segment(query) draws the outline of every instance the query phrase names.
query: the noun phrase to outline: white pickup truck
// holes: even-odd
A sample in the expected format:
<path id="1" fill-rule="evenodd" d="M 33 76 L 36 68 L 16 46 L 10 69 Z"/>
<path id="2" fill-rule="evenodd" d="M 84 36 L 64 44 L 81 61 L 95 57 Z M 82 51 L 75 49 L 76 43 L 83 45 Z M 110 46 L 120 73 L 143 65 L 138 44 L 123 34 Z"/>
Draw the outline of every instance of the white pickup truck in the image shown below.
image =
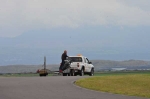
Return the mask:
<path id="1" fill-rule="evenodd" d="M 71 60 L 70 67 L 67 69 L 63 71 L 63 76 L 68 76 L 66 75 L 71 76 L 69 75 L 74 76 L 78 75 L 83 76 L 85 74 L 89 74 L 87 75 L 92 76 L 94 75 L 94 65 L 93 67 L 92 62 L 89 61 L 88 58 L 85 57 L 81 55 L 76 55 L 78 56 L 69 56 L 68 59 Z"/>

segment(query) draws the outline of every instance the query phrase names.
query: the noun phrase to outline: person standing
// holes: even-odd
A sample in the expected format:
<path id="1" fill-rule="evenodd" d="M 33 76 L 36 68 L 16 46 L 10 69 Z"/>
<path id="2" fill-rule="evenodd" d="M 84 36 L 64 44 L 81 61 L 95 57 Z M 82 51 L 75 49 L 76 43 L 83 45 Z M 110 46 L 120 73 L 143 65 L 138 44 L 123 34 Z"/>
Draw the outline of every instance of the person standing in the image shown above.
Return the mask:
<path id="1" fill-rule="evenodd" d="M 59 70 L 61 73 L 63 71 L 62 68 L 64 64 L 67 57 L 68 57 L 67 52 L 67 50 L 65 50 L 61 57 L 62 62 L 61 62 Z"/>

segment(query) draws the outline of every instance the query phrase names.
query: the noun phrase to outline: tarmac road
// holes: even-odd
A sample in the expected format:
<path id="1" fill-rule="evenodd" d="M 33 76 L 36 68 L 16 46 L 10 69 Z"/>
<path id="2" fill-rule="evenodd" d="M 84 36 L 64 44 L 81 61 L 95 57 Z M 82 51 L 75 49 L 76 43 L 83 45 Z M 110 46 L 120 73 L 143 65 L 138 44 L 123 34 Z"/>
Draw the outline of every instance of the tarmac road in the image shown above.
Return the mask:
<path id="1" fill-rule="evenodd" d="M 50 77 L 12 77 L 8 78 L 2 77 L 0 77 L 0 99 L 145 99 L 147 98 L 133 97 L 121 95 L 112 94 L 100 92 L 93 91 L 78 87 L 73 84 L 74 81 L 82 77 L 77 76 L 75 77 L 67 77 L 57 76 L 54 76 Z"/>

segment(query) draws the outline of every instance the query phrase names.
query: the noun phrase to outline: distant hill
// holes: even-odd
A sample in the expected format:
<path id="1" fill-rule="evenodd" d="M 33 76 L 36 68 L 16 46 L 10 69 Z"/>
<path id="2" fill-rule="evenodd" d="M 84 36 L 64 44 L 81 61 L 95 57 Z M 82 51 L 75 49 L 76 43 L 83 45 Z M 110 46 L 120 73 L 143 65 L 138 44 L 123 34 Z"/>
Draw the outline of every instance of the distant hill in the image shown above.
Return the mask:
<path id="1" fill-rule="evenodd" d="M 92 61 L 95 66 L 113 66 L 111 67 L 118 66 L 146 66 L 150 65 L 150 61 L 136 60 L 131 60 L 119 61 L 105 60 L 94 60 Z"/>
<path id="2" fill-rule="evenodd" d="M 92 60 L 92 62 L 95 67 L 95 71 L 108 70 L 110 70 L 112 68 L 125 68 L 134 70 L 139 69 L 150 69 L 150 61 L 136 60 L 132 60 L 120 61 L 104 60 Z M 29 72 L 35 73 L 38 69 L 42 69 L 44 67 L 41 65 L 11 65 L 7 66 L 0 66 L 0 73 L 31 73 Z M 59 67 L 59 64 L 55 65 L 47 65 L 47 69 L 50 69 L 52 71 L 57 71 Z"/>
<path id="3" fill-rule="evenodd" d="M 59 64 L 61 60 L 60 57 L 64 50 L 68 50 L 68 55 L 73 56 L 79 54 L 81 54 L 87 57 L 91 60 L 123 60 L 134 59 L 149 60 L 150 58 L 149 47 L 150 49 L 149 42 L 148 44 L 149 39 L 148 38 L 150 34 L 146 34 L 147 39 L 143 39 L 139 42 L 139 38 L 134 38 L 136 37 L 128 35 L 125 33 L 123 33 L 127 35 L 121 35 L 117 33 L 121 32 L 119 33 L 126 32 L 119 29 L 121 28 L 117 29 L 113 34 L 112 31 L 114 31 L 115 27 L 114 27 L 104 30 L 105 27 L 101 27 L 95 28 L 83 27 L 85 28 L 73 29 L 69 29 L 67 28 L 46 30 L 44 29 L 26 31 L 26 32 L 16 37 L 12 38 L 0 38 L 0 66 L 7 65 L 25 64 L 26 65 L 42 64 L 43 62 L 43 57 L 46 56 L 48 61 L 46 62 L 49 64 Z M 139 43 L 137 43 L 138 40 Z M 131 38 L 134 37 L 133 39 Z M 134 43 L 129 43 L 132 42 Z"/>
<path id="4" fill-rule="evenodd" d="M 105 60 L 94 60 L 92 61 L 95 67 L 95 70 L 99 70 L 97 71 L 105 69 L 118 68 L 122 68 L 133 69 L 131 70 L 135 69 L 133 70 L 140 69 L 150 69 L 150 61 L 136 60 L 131 60 L 119 61 Z"/>

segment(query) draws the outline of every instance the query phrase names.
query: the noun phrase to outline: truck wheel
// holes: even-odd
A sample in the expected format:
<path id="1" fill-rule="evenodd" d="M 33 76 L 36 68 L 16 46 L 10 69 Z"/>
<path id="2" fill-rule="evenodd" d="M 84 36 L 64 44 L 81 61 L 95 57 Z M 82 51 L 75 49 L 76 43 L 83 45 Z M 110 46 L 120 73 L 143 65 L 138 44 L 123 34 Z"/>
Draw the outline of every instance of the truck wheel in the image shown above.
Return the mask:
<path id="1" fill-rule="evenodd" d="M 67 74 L 65 73 L 63 73 L 63 76 L 67 76 Z"/>
<path id="2" fill-rule="evenodd" d="M 66 75 L 70 76 L 72 74 L 69 73 Z"/>
<path id="3" fill-rule="evenodd" d="M 75 75 L 75 71 L 73 69 L 69 72 L 72 72 L 70 73 L 72 77 L 73 76 Z"/>
<path id="4" fill-rule="evenodd" d="M 84 76 L 84 72 L 83 67 L 80 71 L 79 69 L 79 74 L 80 76 Z"/>
<path id="5" fill-rule="evenodd" d="M 94 74 L 94 69 L 92 68 L 90 73 L 89 76 L 93 76 Z"/>

